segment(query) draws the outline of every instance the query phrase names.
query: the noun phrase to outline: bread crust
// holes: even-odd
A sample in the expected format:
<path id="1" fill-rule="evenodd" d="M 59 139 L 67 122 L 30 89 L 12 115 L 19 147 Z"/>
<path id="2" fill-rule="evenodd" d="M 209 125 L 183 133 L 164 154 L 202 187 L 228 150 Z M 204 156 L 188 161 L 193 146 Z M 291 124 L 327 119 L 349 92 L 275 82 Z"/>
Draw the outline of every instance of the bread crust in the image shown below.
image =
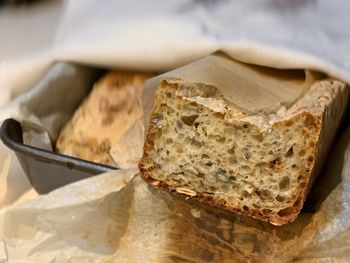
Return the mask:
<path id="1" fill-rule="evenodd" d="M 56 143 L 56 150 L 61 153 L 68 155 L 95 162 L 111 165 L 113 164 L 109 154 L 110 149 L 131 126 L 136 120 L 142 116 L 142 109 L 140 100 L 143 83 L 151 75 L 139 73 L 113 71 L 108 73 L 97 82 L 92 89 L 89 95 L 78 108 L 75 112 L 73 116 L 63 128 L 60 133 Z"/>

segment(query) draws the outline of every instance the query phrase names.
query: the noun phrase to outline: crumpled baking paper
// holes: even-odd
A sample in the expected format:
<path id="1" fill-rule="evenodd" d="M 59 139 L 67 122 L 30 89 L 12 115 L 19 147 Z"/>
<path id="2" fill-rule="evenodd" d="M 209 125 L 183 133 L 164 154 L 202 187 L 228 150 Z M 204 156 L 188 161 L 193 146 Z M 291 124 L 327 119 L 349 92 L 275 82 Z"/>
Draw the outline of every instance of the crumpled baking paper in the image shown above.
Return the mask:
<path id="1" fill-rule="evenodd" d="M 99 69 L 64 63 L 56 63 L 48 72 L 30 91 L 15 99 L 0 111 L 0 121 L 11 117 L 16 119 L 22 123 L 23 135 L 23 140 L 27 144 L 48 150 L 52 150 L 54 146 L 52 142 L 56 140 L 60 128 L 65 124 L 79 104 L 88 93 L 92 86 L 92 83 L 100 76 L 103 71 Z M 35 191 L 32 190 L 14 153 L 8 149 L 0 142 L 0 207 L 10 205 L 22 196 L 23 201 L 23 195 L 28 197 L 35 196 Z M 71 88 L 74 84 L 74 89 Z"/>
<path id="2" fill-rule="evenodd" d="M 328 163 L 313 189 L 301 214 L 293 223 L 278 227 L 249 218 L 227 213 L 207 207 L 155 189 L 145 184 L 137 175 L 138 169 L 119 170 L 69 185 L 11 209 L 0 213 L 0 235 L 2 243 L 0 251 L 4 263 L 8 257 L 13 262 L 295 262 L 349 262 L 350 251 L 350 127 L 348 127 L 334 148 Z"/>
<path id="3" fill-rule="evenodd" d="M 261 112 L 267 114 L 278 111 L 282 108 L 288 108 L 304 95 L 315 81 L 323 77 L 322 73 L 312 71 L 308 69 L 302 70 L 287 70 L 265 67 L 243 63 L 237 61 L 220 52 L 212 54 L 181 67 L 150 79 L 145 83 L 142 98 L 144 113 L 145 126 L 146 126 L 154 103 L 156 89 L 163 80 L 173 83 L 184 84 L 194 84 L 205 85 L 214 87 L 227 99 L 242 111 L 248 113 L 252 113 Z"/>
<path id="4" fill-rule="evenodd" d="M 122 169 L 77 182 L 25 203 L 5 209 L 0 214 L 0 259 L 4 261 L 17 262 L 245 262 L 279 262 L 300 261 L 311 262 L 328 261 L 347 262 L 350 257 L 350 188 L 350 126 L 342 130 L 341 137 L 335 146 L 300 215 L 293 223 L 278 227 L 249 218 L 231 214 L 186 200 L 181 197 L 156 190 L 143 182 L 138 175 L 137 163 L 142 152 L 143 122 L 140 118 L 112 149 L 111 155 Z M 13 103 L 20 106 L 17 113 L 27 133 L 27 143 L 41 141 L 43 134 L 54 139 L 59 127 L 83 98 L 97 73 L 93 68 L 60 63 L 55 65 L 29 95 L 18 99 L 24 103 Z M 82 85 L 76 87 L 77 92 L 72 98 L 71 109 L 64 108 L 65 118 L 57 118 L 61 109 L 58 95 L 46 107 L 54 109 L 51 105 L 57 105 L 56 110 L 47 112 L 45 107 L 24 107 L 42 99 L 43 94 L 66 89 L 71 80 Z"/>

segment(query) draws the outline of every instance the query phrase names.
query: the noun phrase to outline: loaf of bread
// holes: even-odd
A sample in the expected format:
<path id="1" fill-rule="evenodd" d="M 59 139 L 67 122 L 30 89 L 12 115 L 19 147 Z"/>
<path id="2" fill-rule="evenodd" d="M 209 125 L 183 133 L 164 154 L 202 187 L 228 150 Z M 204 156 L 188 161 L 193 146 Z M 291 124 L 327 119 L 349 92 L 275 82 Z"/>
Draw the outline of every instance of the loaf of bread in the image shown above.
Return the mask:
<path id="1" fill-rule="evenodd" d="M 228 100 L 213 86 L 186 82 L 186 80 L 168 78 L 162 80 L 158 88 L 146 133 L 143 156 L 139 165 L 141 177 L 147 182 L 157 187 L 184 195 L 215 207 L 221 208 L 238 214 L 250 216 L 277 225 L 282 225 L 295 220 L 301 209 L 315 177 L 318 173 L 333 139 L 347 104 L 349 91 L 343 82 L 331 79 L 325 79 L 314 82 L 301 98 L 288 107 L 282 105 L 277 111 L 269 113 L 259 111 L 247 113 Z"/>
<path id="2" fill-rule="evenodd" d="M 109 152 L 112 145 L 117 142 L 122 135 L 131 127 L 136 120 L 142 116 L 142 111 L 140 98 L 144 81 L 151 76 L 145 74 L 126 72 L 110 72 L 95 84 L 89 95 L 75 112 L 72 118 L 61 131 L 56 144 L 56 149 L 60 153 L 90 161 L 105 164 L 111 164 Z"/>

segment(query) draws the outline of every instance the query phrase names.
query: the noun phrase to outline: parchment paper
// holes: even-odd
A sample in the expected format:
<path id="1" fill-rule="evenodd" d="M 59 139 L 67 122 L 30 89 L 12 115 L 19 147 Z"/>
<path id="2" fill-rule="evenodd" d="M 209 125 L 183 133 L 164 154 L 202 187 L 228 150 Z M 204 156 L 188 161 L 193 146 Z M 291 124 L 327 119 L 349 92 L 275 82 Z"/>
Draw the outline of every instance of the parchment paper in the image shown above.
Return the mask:
<path id="1" fill-rule="evenodd" d="M 190 202 L 164 192 L 159 192 L 148 186 L 137 176 L 128 184 L 126 183 L 137 173 L 137 169 L 121 170 L 99 176 L 70 185 L 0 214 L 1 224 L 0 232 L 3 243 L 0 255 L 11 258 L 11 262 L 293 262 L 348 262 L 350 253 L 350 209 L 349 205 L 350 195 L 350 143 L 350 127 L 344 132 L 328 162 L 333 165 L 325 169 L 318 181 L 307 203 L 306 207 L 296 221 L 286 226 L 276 227 L 248 218 L 225 213 Z"/>
<path id="2" fill-rule="evenodd" d="M 111 153 L 115 160 L 123 169 L 72 184 L 18 206 L 10 208 L 0 213 L 0 260 L 12 262 L 248 262 L 288 262 L 293 261 L 316 262 L 348 262 L 350 258 L 350 127 L 343 131 L 309 197 L 302 212 L 295 222 L 281 227 L 276 227 L 250 218 L 238 216 L 213 209 L 149 187 L 137 175 L 138 171 L 135 167 L 142 151 L 143 131 L 142 120 L 138 120 L 113 148 Z M 92 79 L 86 79 L 90 72 L 88 68 L 62 64 L 55 65 L 39 86 L 38 84 L 29 95 L 20 98 L 16 105 L 33 105 L 43 100 L 41 96 L 50 90 L 68 89 L 73 83 L 82 83 L 76 89 L 83 93 L 74 95 L 69 100 L 66 117 L 79 102 L 82 94 L 88 91 Z M 44 134 L 48 138 L 54 138 L 57 125 L 56 111 L 46 111 L 44 107 L 32 107 L 43 110 L 35 112 L 28 107 L 20 107 L 18 113 L 31 133 L 27 134 L 30 144 L 35 136 Z M 51 96 L 53 105 L 60 105 L 56 100 L 59 96 Z M 48 102 L 47 110 L 52 108 Z M 75 82 L 69 81 L 71 76 Z"/>
<path id="3" fill-rule="evenodd" d="M 24 131 L 24 143 L 34 146 L 37 146 L 48 150 L 52 150 L 54 145 L 52 144 L 56 139 L 61 128 L 69 119 L 76 108 L 89 92 L 93 83 L 101 74 L 102 70 L 91 67 L 87 67 L 65 63 L 56 63 L 49 71 L 35 86 L 32 90 L 15 100 L 7 107 L 8 117 L 13 117 L 22 123 L 22 127 Z"/>
<path id="4" fill-rule="evenodd" d="M 24 134 L 24 142 L 30 145 L 37 146 L 49 150 L 53 150 L 53 143 L 56 139 L 60 127 L 69 119 L 75 109 L 90 90 L 92 84 L 101 74 L 102 70 L 90 67 L 79 66 L 75 64 L 59 63 L 55 63 L 51 68 L 31 90 L 14 100 L 5 107 L 0 110 L 0 121 L 11 117 L 16 119 L 21 122 Z M 14 153 L 8 149 L 0 141 L 0 207 L 8 206 L 14 203 L 17 199 L 24 200 L 24 198 L 36 195 L 25 176 L 23 171 Z"/>
<path id="5" fill-rule="evenodd" d="M 156 89 L 162 80 L 169 80 L 174 83 L 201 84 L 217 88 L 220 93 L 242 111 L 251 114 L 262 112 L 266 114 L 277 112 L 281 107 L 288 108 L 300 98 L 310 87 L 313 82 L 323 76 L 320 73 L 312 72 L 308 69 L 302 70 L 287 70 L 277 69 L 242 63 L 232 59 L 221 52 L 217 52 L 188 64 L 184 66 L 168 72 L 149 80 L 145 84 L 142 99 L 144 107 L 145 123 L 146 126 L 154 101 Z"/>

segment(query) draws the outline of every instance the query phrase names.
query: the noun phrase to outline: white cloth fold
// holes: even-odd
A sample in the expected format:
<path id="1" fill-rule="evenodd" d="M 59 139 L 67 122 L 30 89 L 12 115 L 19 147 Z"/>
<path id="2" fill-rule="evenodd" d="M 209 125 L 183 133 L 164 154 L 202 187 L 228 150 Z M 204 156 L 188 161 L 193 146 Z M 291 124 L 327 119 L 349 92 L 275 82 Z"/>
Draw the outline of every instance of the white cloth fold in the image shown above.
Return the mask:
<path id="1" fill-rule="evenodd" d="M 24 52 L 24 56 L 12 58 L 2 52 L 11 53 L 8 48 L 0 51 L 0 86 L 23 91 L 31 86 L 42 74 L 43 70 L 54 60 L 66 60 L 112 67 L 161 71 L 173 68 L 218 50 L 222 50 L 237 59 L 247 62 L 281 68 L 304 68 L 309 67 L 320 70 L 350 82 L 350 32 L 347 27 L 350 21 L 348 14 L 350 3 L 345 0 L 301 0 L 295 1 L 273 0 L 219 0 L 215 1 L 199 0 L 163 1 L 164 0 L 130 1 L 112 0 L 102 4 L 97 0 L 87 0 L 83 1 L 64 1 L 55 8 L 60 10 L 59 15 L 49 10 L 55 23 L 52 27 L 44 27 L 55 32 L 43 49 L 31 52 Z M 42 27 L 47 19 L 44 15 L 45 19 L 32 21 L 32 27 Z M 34 39 L 45 33 L 37 29 L 29 37 Z M 5 39 L 6 46 L 12 44 L 27 50 L 26 43 L 8 43 Z M 28 35 L 28 29 L 24 28 L 22 32 Z M 22 76 L 20 79 L 11 76 Z"/>

